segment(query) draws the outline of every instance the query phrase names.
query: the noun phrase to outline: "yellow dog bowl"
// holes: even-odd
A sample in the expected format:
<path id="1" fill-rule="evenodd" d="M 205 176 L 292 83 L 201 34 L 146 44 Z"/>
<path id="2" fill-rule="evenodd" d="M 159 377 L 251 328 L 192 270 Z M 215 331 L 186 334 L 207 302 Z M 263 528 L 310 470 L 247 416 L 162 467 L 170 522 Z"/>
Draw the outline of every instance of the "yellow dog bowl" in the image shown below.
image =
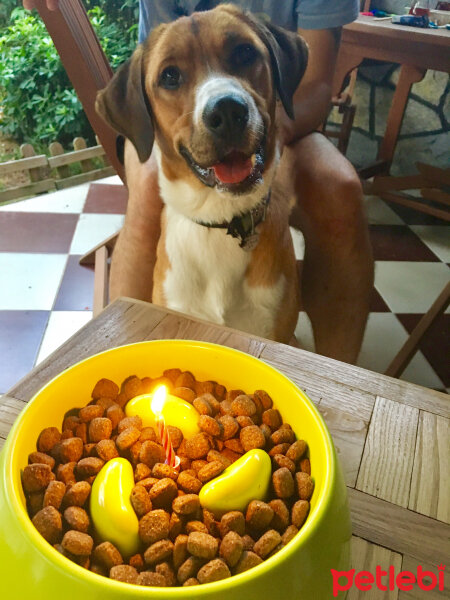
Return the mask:
<path id="1" fill-rule="evenodd" d="M 199 342 L 167 340 L 138 343 L 109 350 L 78 363 L 55 378 L 36 394 L 15 422 L 0 456 L 0 579 L 3 598 L 10 600 L 122 600 L 126 599 L 191 600 L 197 599 L 218 600 L 329 600 L 333 597 L 331 569 L 345 570 L 349 569 L 350 539 L 351 532 L 346 490 L 337 456 L 329 433 L 319 413 L 306 395 L 287 378 L 261 361 L 243 353 L 220 346 Z M 108 579 L 83 569 L 60 554 L 40 536 L 28 516 L 21 484 L 21 470 L 27 463 L 28 454 L 33 451 L 40 431 L 47 426 L 60 427 L 66 410 L 87 404 L 94 385 L 101 378 L 109 378 L 119 383 L 131 374 L 155 377 L 171 366 L 190 371 L 200 380 L 216 380 L 231 389 L 241 388 L 249 392 L 264 388 L 272 397 L 284 420 L 290 423 L 298 437 L 308 442 L 315 489 L 308 518 L 298 535 L 274 556 L 249 571 L 225 580 L 200 586 L 173 588 L 140 587 Z"/>

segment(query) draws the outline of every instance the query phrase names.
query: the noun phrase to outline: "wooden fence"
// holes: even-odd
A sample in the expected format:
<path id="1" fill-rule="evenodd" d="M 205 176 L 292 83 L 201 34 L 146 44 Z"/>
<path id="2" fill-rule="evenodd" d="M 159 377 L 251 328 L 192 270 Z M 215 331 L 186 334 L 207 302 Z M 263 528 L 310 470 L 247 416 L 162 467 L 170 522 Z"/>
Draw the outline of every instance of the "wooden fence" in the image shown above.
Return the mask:
<path id="1" fill-rule="evenodd" d="M 74 139 L 73 144 L 74 150 L 66 153 L 59 142 L 52 142 L 49 147 L 50 157 L 44 154 L 36 155 L 34 148 L 31 144 L 23 144 L 20 148 L 22 159 L 0 163 L 0 181 L 3 176 L 21 172 L 27 174 L 28 181 L 0 190 L 0 203 L 4 203 L 21 198 L 32 196 L 40 193 L 62 189 L 116 174 L 114 168 L 110 165 L 102 145 L 87 148 L 85 139 L 79 137 Z M 81 172 L 73 175 L 70 166 L 78 163 Z"/>

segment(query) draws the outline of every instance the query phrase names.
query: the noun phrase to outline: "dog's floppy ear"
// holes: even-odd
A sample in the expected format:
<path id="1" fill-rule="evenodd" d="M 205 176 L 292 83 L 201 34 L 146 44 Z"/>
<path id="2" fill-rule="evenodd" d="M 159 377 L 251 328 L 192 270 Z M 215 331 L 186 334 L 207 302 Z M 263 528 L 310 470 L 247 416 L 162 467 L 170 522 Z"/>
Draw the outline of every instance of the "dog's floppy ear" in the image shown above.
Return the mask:
<path id="1" fill-rule="evenodd" d="M 293 96 L 306 70 L 308 59 L 308 48 L 306 43 L 297 33 L 289 31 L 267 22 L 263 23 L 255 20 L 257 30 L 262 40 L 268 49 L 270 55 L 275 85 L 280 99 L 287 114 L 292 119 L 294 119 Z"/>
<path id="2" fill-rule="evenodd" d="M 144 90 L 143 71 L 143 47 L 139 46 L 128 61 L 120 66 L 107 86 L 98 93 L 96 101 L 96 110 L 109 125 L 132 142 L 137 151 L 140 162 L 145 162 L 150 156 L 154 140 L 154 131 L 149 104 Z"/>

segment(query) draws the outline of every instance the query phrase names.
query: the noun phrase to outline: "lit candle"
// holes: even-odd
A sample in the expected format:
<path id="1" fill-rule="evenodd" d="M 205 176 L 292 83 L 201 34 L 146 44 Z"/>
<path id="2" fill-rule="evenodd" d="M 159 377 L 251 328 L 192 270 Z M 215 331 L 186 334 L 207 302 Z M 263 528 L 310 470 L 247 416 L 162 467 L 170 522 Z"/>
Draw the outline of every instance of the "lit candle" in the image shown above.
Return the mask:
<path id="1" fill-rule="evenodd" d="M 235 510 L 244 511 L 252 500 L 263 500 L 267 494 L 271 478 L 271 459 L 265 451 L 260 449 L 253 449 L 245 454 L 228 467 L 217 477 L 205 484 L 200 491 L 199 497 L 202 507 L 214 513 L 216 518 L 220 518 L 224 513 Z"/>
<path id="2" fill-rule="evenodd" d="M 198 426 L 198 422 L 200 415 L 194 406 L 182 399 L 170 394 L 166 392 L 166 397 L 160 410 L 160 414 L 164 419 L 166 426 L 177 426 L 182 432 L 184 437 L 188 439 L 200 431 Z M 125 412 L 127 416 L 133 416 L 138 415 L 142 419 L 143 427 L 157 427 L 156 417 L 153 405 L 153 400 L 155 393 L 139 395 L 130 400 L 125 407 Z"/>
<path id="3" fill-rule="evenodd" d="M 124 458 L 116 458 L 107 462 L 97 475 L 93 483 L 89 501 L 90 505 L 91 518 L 97 534 L 102 541 L 110 541 L 117 547 L 123 556 L 128 557 L 138 552 L 140 547 L 139 530 L 139 522 L 130 500 L 130 494 L 135 484 L 132 464 Z"/>
<path id="4" fill-rule="evenodd" d="M 154 415 L 160 438 L 161 443 L 164 449 L 166 457 L 166 463 L 174 468 L 178 468 L 180 463 L 179 457 L 175 455 L 168 430 L 165 424 L 165 421 L 162 412 L 167 396 L 167 391 L 164 386 L 160 386 L 155 390 L 151 404 L 151 409 Z"/>

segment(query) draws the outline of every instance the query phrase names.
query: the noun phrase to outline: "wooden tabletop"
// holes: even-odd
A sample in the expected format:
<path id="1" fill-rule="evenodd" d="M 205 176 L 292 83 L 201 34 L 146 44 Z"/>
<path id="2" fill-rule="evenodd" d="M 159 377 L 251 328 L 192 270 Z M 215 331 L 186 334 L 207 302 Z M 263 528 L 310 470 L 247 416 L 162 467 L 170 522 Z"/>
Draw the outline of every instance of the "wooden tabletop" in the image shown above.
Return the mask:
<path id="1" fill-rule="evenodd" d="M 448 560 L 450 548 L 450 403 L 447 395 L 304 351 L 191 318 L 147 303 L 124 298 L 114 302 L 25 377 L 0 399 L 0 447 L 4 441 L 15 419 L 24 406 L 43 385 L 60 372 L 80 360 L 110 348 L 138 341 L 157 339 L 187 339 L 207 341 L 239 349 L 259 358 L 283 372 L 307 393 L 322 414 L 331 432 L 344 469 L 349 496 L 354 533 L 353 564 L 357 572 L 365 569 L 374 574 L 377 564 L 385 570 L 393 564 L 397 573 L 402 570 L 417 572 L 418 565 L 437 573 L 436 567 Z M 414 591 L 360 592 L 354 587 L 346 600 L 436 600 L 450 597 L 450 577 L 447 572 L 445 591 L 421 591 L 415 586 Z"/>
<path id="2" fill-rule="evenodd" d="M 366 35 L 374 35 L 394 38 L 394 37 L 403 41 L 413 40 L 417 42 L 423 42 L 424 40 L 433 39 L 434 44 L 448 46 L 450 43 L 450 31 L 444 28 L 435 29 L 430 27 L 426 28 L 421 28 L 395 24 L 389 19 L 382 19 L 365 15 L 359 15 L 355 21 L 344 26 L 343 30 L 345 35 L 351 32 L 360 32 Z"/>
<path id="3" fill-rule="evenodd" d="M 419 66 L 428 69 L 433 69 L 446 72 L 450 71 L 450 31 L 445 29 L 421 28 L 394 24 L 389 20 L 382 20 L 371 17 L 360 15 L 356 21 L 347 25 L 343 28 L 341 44 L 345 46 L 356 46 L 364 49 L 364 57 Z"/>
<path id="4" fill-rule="evenodd" d="M 360 15 L 356 21 L 343 27 L 341 42 L 336 66 L 334 71 L 333 94 L 339 95 L 349 73 L 359 66 L 364 59 L 371 59 L 401 64 L 394 95 L 386 122 L 385 132 L 377 156 L 377 162 L 373 165 L 365 167 L 360 173 L 364 178 L 379 174 L 387 174 L 393 159 L 411 87 L 422 80 L 428 69 L 450 72 L 450 31 L 444 29 L 420 28 L 393 24 L 390 20 L 386 20 Z"/>

